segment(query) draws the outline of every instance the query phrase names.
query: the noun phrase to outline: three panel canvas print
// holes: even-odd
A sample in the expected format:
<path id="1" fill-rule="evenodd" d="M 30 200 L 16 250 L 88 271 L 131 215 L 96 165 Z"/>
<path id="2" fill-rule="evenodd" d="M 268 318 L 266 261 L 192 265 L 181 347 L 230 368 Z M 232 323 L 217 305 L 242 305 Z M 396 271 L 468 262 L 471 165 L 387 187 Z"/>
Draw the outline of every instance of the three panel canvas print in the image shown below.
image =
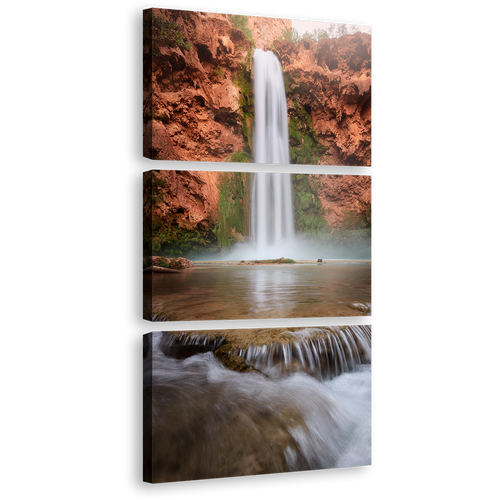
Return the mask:
<path id="1" fill-rule="evenodd" d="M 143 318 L 150 321 L 207 321 L 280 318 L 326 318 L 371 316 L 371 178 L 364 169 L 348 168 L 352 175 L 336 174 L 334 166 L 371 167 L 371 33 L 367 26 L 152 8 L 144 11 L 143 34 L 143 155 L 152 160 L 174 160 L 177 165 L 156 163 L 143 177 Z M 301 328 L 219 329 L 207 331 L 155 331 L 144 336 L 144 481 L 155 483 L 367 465 L 371 464 L 371 326 L 361 325 Z M 230 162 L 229 171 L 215 171 L 200 162 Z M 304 165 L 302 173 L 285 173 L 275 165 Z M 238 171 L 238 163 L 260 164 L 257 172 Z M 323 174 L 311 173 L 310 165 L 330 166 Z"/>

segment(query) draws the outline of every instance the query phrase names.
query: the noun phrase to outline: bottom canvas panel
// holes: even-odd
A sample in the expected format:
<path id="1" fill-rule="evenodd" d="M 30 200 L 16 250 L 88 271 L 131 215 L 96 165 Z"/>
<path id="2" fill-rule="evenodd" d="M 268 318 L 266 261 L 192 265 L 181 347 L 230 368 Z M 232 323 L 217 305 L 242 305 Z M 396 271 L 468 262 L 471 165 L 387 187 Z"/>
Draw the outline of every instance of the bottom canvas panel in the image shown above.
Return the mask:
<path id="1" fill-rule="evenodd" d="M 143 335 L 144 381 L 143 481 L 155 483 L 371 465 L 371 326 L 362 326 L 231 330 L 184 332 L 154 332 Z"/>

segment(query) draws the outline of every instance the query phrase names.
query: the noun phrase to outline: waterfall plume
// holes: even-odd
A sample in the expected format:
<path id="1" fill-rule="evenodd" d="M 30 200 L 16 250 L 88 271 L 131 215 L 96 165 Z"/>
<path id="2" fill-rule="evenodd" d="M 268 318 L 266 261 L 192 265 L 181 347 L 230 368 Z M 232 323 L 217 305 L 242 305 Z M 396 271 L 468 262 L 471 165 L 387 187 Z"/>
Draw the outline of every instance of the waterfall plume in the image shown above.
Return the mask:
<path id="1" fill-rule="evenodd" d="M 289 152 L 287 106 L 284 83 L 280 64 L 274 53 L 256 49 L 254 55 L 254 79 L 253 83 L 255 107 L 255 143 L 254 156 L 256 163 L 289 164 Z M 285 255 L 287 245 L 294 239 L 294 228 L 291 179 L 290 174 L 262 172 L 254 174 L 252 193 L 251 231 L 253 248 L 257 258 L 277 258 Z"/>

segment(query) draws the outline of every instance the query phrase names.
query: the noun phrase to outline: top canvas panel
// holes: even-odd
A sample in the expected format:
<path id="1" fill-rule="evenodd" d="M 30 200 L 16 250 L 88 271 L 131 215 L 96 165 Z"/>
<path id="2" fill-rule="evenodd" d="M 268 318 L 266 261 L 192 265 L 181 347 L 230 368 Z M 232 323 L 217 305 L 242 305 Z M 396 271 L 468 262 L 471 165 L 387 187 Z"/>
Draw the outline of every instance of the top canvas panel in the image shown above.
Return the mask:
<path id="1" fill-rule="evenodd" d="M 371 166 L 371 35 L 369 27 L 353 25 L 236 15 L 160 9 L 144 10 L 143 37 L 144 62 L 143 155 L 151 159 L 181 161 L 229 162 L 320 165 Z"/>

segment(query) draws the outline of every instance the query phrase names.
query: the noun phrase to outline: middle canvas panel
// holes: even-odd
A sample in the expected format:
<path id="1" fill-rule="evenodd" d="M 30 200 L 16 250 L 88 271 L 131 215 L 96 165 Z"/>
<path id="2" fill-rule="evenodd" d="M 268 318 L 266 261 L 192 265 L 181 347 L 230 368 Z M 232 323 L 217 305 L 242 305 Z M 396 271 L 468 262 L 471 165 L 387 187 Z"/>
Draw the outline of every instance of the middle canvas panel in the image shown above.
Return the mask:
<path id="1" fill-rule="evenodd" d="M 143 174 L 143 300 L 143 318 L 152 321 L 174 321 L 367 316 L 371 314 L 371 179 L 370 175 L 291 174 L 285 173 L 152 170 Z"/>

